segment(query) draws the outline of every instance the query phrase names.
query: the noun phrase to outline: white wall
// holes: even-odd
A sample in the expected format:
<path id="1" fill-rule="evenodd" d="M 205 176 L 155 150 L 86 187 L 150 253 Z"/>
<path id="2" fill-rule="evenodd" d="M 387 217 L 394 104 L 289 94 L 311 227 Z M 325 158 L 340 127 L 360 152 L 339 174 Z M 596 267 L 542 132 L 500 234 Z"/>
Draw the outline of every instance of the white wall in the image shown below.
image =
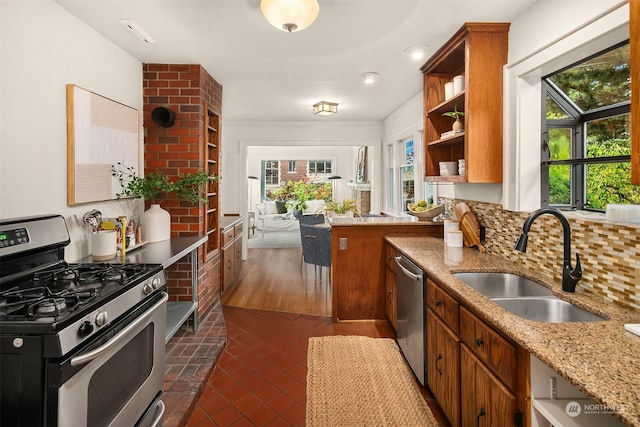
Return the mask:
<path id="1" fill-rule="evenodd" d="M 140 126 L 142 130 L 142 67 L 140 62 L 104 38 L 65 10 L 52 0 L 1 0 L 0 5 L 0 162 L 0 219 L 50 213 L 64 215 L 73 241 L 66 249 L 65 257 L 69 261 L 74 261 L 90 254 L 88 235 L 80 223 L 83 213 L 95 208 L 108 217 L 120 215 L 138 216 L 143 210 L 141 201 L 116 201 L 67 206 L 67 175 L 66 84 L 74 84 L 140 110 Z"/>

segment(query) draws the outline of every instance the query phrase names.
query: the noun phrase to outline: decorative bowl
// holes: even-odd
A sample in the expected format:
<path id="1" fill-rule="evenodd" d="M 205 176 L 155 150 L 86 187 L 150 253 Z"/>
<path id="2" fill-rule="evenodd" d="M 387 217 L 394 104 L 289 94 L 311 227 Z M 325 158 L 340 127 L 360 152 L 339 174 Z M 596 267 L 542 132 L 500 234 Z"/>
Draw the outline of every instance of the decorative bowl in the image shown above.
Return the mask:
<path id="1" fill-rule="evenodd" d="M 441 213 L 442 213 L 444 209 L 444 205 L 438 205 L 424 211 L 414 211 L 413 208 L 414 204 L 410 202 L 407 206 L 410 214 L 416 216 L 420 220 L 431 220 Z"/>

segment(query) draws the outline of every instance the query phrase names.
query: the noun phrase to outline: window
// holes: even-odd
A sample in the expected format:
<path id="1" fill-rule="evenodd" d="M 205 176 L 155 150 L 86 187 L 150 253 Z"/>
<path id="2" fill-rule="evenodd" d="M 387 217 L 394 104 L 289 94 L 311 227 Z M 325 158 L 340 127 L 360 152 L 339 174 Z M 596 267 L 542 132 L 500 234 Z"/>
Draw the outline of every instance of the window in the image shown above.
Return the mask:
<path id="1" fill-rule="evenodd" d="M 265 161 L 265 185 L 279 185 L 279 161 Z"/>
<path id="2" fill-rule="evenodd" d="M 319 174 L 332 174 L 332 161 L 328 160 L 309 160 L 308 172 L 310 175 Z"/>
<path id="3" fill-rule="evenodd" d="M 549 206 L 604 211 L 608 203 L 627 204 L 640 204 L 640 189 L 630 184 L 631 155 L 630 134 L 630 97 L 629 46 L 628 41 L 542 79 L 545 110 L 542 147 L 542 205 Z"/>
<path id="4" fill-rule="evenodd" d="M 295 161 L 288 161 L 288 172 L 291 173 L 295 173 L 297 169 L 297 162 Z"/>

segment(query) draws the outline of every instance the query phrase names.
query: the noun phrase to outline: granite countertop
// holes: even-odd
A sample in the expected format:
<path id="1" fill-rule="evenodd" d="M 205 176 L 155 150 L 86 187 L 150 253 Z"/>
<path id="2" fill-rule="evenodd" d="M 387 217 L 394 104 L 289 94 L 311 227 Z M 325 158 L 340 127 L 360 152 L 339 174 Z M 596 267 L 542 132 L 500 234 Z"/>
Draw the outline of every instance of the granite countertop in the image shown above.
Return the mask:
<path id="1" fill-rule="evenodd" d="M 640 426 L 640 337 L 624 330 L 624 323 L 640 323 L 640 314 L 606 302 L 600 297 L 585 292 L 578 287 L 574 294 L 562 292 L 560 283 L 546 283 L 537 278 L 535 271 L 495 255 L 480 252 L 470 248 L 450 248 L 445 246 L 442 239 L 430 237 L 401 237 L 387 236 L 386 240 L 411 259 L 425 271 L 428 277 L 441 285 L 482 318 L 544 363 L 595 401 L 611 408 L 621 408 L 615 415 L 624 423 L 631 426 Z M 602 316 L 608 320 L 600 322 L 576 323 L 546 323 L 527 320 L 510 313 L 450 274 L 461 271 L 482 272 L 505 272 L 519 274 L 551 288 L 555 296 Z"/>

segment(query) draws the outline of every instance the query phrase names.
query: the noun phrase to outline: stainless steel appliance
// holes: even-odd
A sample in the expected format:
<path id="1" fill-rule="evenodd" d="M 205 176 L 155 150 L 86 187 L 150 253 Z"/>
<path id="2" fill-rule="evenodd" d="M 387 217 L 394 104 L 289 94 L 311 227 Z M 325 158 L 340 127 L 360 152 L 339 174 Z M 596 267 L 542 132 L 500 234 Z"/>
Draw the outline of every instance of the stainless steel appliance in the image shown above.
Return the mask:
<path id="1" fill-rule="evenodd" d="M 423 271 L 411 261 L 403 256 L 398 256 L 396 260 L 397 267 L 396 271 L 397 299 L 397 340 L 400 348 L 411 368 L 421 384 L 425 386 L 426 344 L 425 320 L 426 316 Z"/>
<path id="2" fill-rule="evenodd" d="M 0 220 L 0 426 L 108 426 L 161 425 L 164 409 L 161 398 L 164 373 L 166 314 L 166 279 L 161 266 L 153 264 L 93 263 L 70 264 L 64 261 L 64 247 L 69 244 L 70 239 L 64 218 L 58 214 L 34 217 Z"/>

